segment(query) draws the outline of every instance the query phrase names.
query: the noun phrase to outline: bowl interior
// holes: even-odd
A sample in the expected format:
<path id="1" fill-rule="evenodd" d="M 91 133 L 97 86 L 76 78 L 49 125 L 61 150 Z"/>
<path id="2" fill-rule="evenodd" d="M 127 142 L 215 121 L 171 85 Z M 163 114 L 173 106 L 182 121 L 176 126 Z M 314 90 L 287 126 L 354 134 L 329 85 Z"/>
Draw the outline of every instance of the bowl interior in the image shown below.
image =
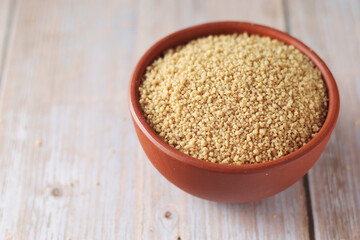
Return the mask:
<path id="1" fill-rule="evenodd" d="M 183 163 L 213 171 L 231 172 L 235 173 L 240 172 L 247 172 L 258 171 L 262 169 L 272 167 L 292 161 L 305 154 L 316 146 L 322 141 L 331 133 L 336 123 L 340 106 L 338 89 L 334 79 L 330 71 L 324 62 L 308 47 L 298 40 L 285 33 L 265 26 L 243 22 L 215 22 L 199 25 L 184 29 L 167 36 L 156 43 L 142 56 L 135 68 L 131 77 L 129 89 L 129 101 L 130 111 L 134 120 L 144 134 L 158 147 L 172 157 Z M 328 113 L 324 123 L 317 135 L 304 146 L 297 150 L 283 157 L 267 162 L 248 165 L 232 165 L 213 163 L 191 157 L 173 148 L 163 141 L 150 126 L 147 122 L 142 112 L 139 102 L 139 93 L 138 89 L 147 66 L 149 65 L 167 49 L 186 43 L 191 40 L 208 35 L 214 35 L 240 33 L 245 33 L 271 37 L 272 38 L 294 46 L 304 54 L 309 57 L 320 71 L 327 86 L 329 100 Z"/>

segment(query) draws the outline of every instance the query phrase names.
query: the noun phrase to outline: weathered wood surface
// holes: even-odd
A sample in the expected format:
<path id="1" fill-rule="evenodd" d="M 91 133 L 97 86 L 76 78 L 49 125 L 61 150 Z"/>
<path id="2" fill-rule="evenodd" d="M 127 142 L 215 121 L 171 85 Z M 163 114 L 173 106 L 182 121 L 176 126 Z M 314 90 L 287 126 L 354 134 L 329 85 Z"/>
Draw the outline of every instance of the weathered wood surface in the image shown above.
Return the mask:
<path id="1" fill-rule="evenodd" d="M 82 0 L 18 1 L 0 1 L 0 52 L 3 57 L 0 96 L 0 239 L 179 239 L 287 239 L 309 239 L 314 238 L 308 216 L 309 205 L 306 200 L 306 190 L 302 181 L 274 197 L 248 204 L 220 204 L 199 199 L 186 194 L 166 181 L 150 164 L 138 143 L 130 119 L 127 107 L 127 86 L 131 71 L 140 55 L 155 41 L 173 31 L 202 22 L 230 19 L 260 23 L 284 30 L 286 29 L 312 47 L 328 62 L 339 84 L 343 104 L 338 126 L 322 158 L 311 172 L 309 181 L 314 221 L 315 236 L 319 239 L 353 239 L 358 237 L 359 195 L 359 139 L 360 129 L 354 127 L 354 120 L 360 118 L 357 92 L 360 88 L 358 63 L 359 59 L 359 8 L 358 3 L 330 1 L 322 10 L 320 2 L 284 1 L 228 1 L 224 3 L 217 1 L 138 1 L 126 0 L 118 1 Z M 335 24 L 341 35 L 331 31 Z M 340 47 L 340 41 L 345 41 L 345 48 Z M 349 34 L 355 30 L 353 39 Z"/>
<path id="2" fill-rule="evenodd" d="M 341 108 L 338 123 L 326 149 L 317 163 L 309 174 L 309 182 L 314 220 L 315 239 L 360 239 L 360 115 L 360 11 L 360 1 L 356 0 L 350 1 L 325 0 L 317 1 L 288 1 L 290 34 L 301 39 L 319 54 L 329 66 L 338 84 L 341 101 Z"/>

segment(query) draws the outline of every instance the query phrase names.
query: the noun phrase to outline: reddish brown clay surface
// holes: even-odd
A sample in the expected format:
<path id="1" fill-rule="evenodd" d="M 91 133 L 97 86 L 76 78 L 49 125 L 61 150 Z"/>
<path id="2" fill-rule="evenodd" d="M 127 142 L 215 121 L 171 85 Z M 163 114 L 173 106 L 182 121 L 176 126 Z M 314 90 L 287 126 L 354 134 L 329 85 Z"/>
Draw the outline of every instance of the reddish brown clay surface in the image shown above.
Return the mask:
<path id="1" fill-rule="evenodd" d="M 162 39 L 152 46 L 142 57 L 136 66 L 131 77 L 129 89 L 129 103 L 130 111 L 138 138 L 146 154 L 157 170 L 171 182 L 183 190 L 198 197 L 210 200 L 224 202 L 248 202 L 266 198 L 286 189 L 305 175 L 318 159 L 325 147 L 335 126 L 338 117 L 340 105 L 339 95 L 336 83 L 330 71 L 323 61 L 310 49 L 298 40 L 283 32 L 264 26 L 243 22 L 214 22 L 191 27 L 174 33 Z M 146 67 L 165 50 L 199 37 L 209 35 L 239 33 L 243 32 L 271 37 L 296 47 L 311 59 L 321 72 L 327 86 L 329 97 L 329 108 L 327 117 L 323 126 L 319 132 L 308 144 L 296 151 L 284 157 L 266 163 L 238 166 L 216 164 L 197 159 L 184 154 L 166 144 L 147 123 L 144 117 L 138 100 L 139 96 L 138 88 Z"/>

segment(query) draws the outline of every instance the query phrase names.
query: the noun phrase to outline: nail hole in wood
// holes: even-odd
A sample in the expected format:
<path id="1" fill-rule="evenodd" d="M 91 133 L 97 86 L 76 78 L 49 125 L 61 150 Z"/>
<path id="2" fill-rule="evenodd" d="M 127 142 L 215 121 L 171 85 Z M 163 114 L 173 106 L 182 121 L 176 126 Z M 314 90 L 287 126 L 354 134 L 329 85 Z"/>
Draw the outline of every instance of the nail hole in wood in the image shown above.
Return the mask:
<path id="1" fill-rule="evenodd" d="M 53 188 L 51 191 L 51 195 L 55 197 L 59 197 L 62 196 L 62 192 L 61 189 L 57 188 Z"/>
<path id="2" fill-rule="evenodd" d="M 164 215 L 166 219 L 167 217 L 167 219 L 171 218 L 172 215 L 170 211 L 166 211 Z"/>

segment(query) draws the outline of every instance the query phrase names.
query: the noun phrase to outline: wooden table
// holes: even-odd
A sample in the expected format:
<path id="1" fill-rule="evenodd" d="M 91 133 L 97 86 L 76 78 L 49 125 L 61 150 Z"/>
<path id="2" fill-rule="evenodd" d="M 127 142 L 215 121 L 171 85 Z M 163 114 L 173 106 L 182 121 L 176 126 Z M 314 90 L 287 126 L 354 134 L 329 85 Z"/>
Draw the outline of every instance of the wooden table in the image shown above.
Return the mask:
<path id="1" fill-rule="evenodd" d="M 0 239 L 200 239 L 360 239 L 360 16 L 360 0 L 310 0 L 208 1 L 192 1 L 76 0 L 43 0 L 0 0 Z M 148 161 L 137 140 L 129 115 L 127 104 L 127 88 L 131 70 L 143 52 L 158 39 L 176 30 L 195 24 L 217 20 L 234 20 L 255 22 L 286 31 L 306 43 L 324 59 L 336 78 L 341 96 L 341 110 L 337 126 L 325 151 L 307 176 L 285 191 L 265 200 L 246 204 L 224 204 L 207 201 L 188 195 L 172 185 L 160 175 Z"/>

